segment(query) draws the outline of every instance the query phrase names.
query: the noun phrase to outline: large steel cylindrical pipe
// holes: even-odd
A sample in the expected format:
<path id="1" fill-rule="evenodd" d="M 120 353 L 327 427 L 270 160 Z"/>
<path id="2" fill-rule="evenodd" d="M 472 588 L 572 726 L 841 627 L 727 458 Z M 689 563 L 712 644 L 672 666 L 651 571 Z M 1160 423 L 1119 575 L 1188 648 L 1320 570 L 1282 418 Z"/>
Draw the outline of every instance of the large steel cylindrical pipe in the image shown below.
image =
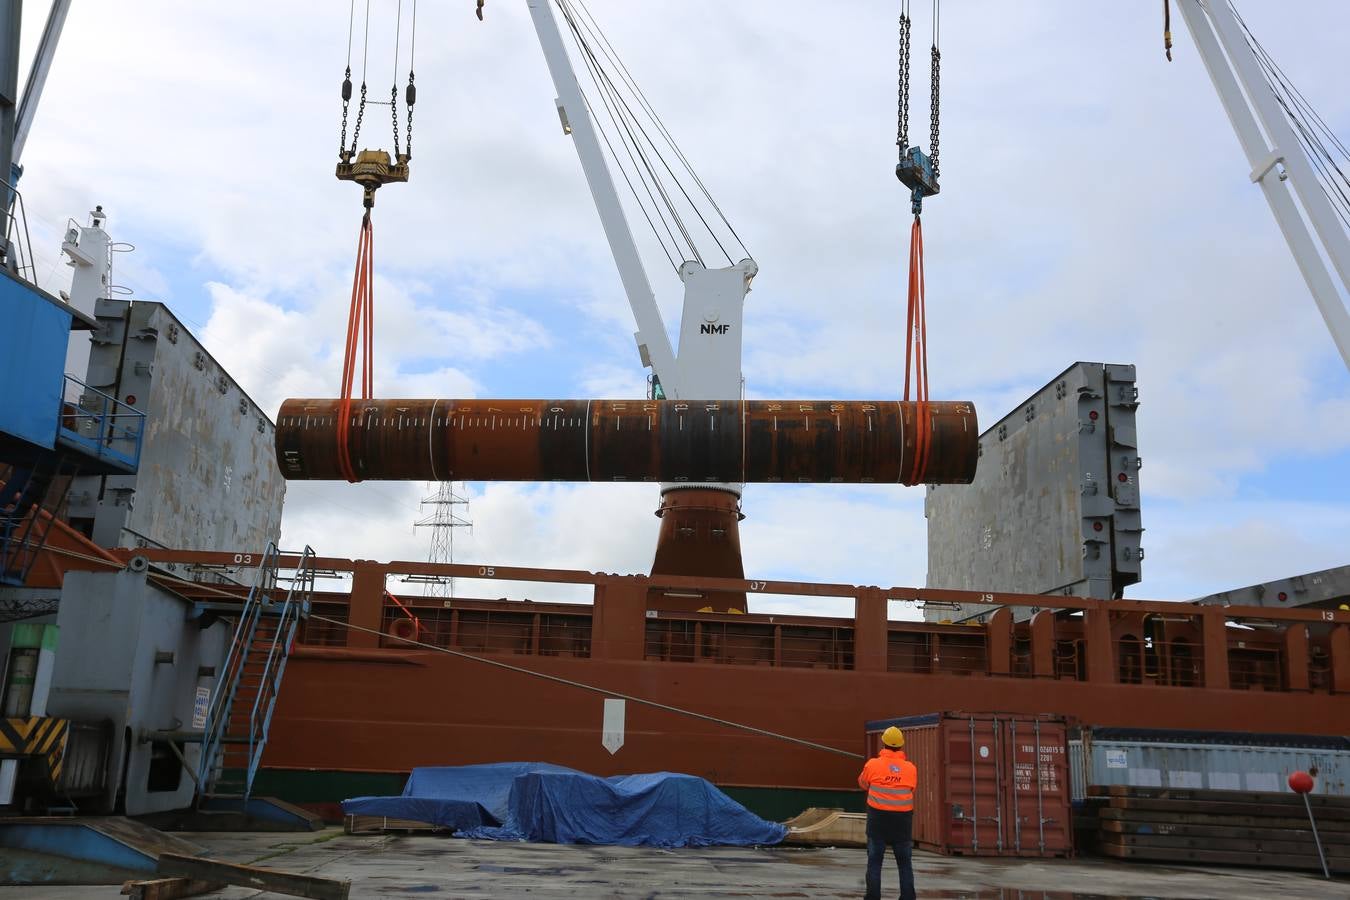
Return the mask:
<path id="1" fill-rule="evenodd" d="M 915 472 L 916 445 L 921 439 L 915 402 L 882 401 L 480 400 L 352 400 L 345 445 L 356 480 L 615 481 L 756 483 L 970 483 L 976 469 L 978 432 L 975 409 L 970 402 L 928 402 L 926 470 Z M 339 399 L 291 399 L 284 402 L 277 418 L 276 453 L 282 475 L 291 480 L 342 480 L 338 443 Z"/>

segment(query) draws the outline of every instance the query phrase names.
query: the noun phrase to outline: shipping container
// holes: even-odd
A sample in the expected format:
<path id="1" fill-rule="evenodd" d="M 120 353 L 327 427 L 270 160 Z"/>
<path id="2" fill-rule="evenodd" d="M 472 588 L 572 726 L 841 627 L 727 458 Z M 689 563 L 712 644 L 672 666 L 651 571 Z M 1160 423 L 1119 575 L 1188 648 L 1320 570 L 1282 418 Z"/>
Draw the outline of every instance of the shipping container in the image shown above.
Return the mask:
<path id="1" fill-rule="evenodd" d="M 1350 737 L 1330 736 L 1192 731 L 1162 729 L 1084 728 L 1080 738 L 1069 741 L 1073 781 L 1072 794 L 1074 801 L 1084 800 L 1090 786 L 1123 785 L 1130 786 L 1290 793 L 1286 780 L 1293 771 L 1316 771 L 1314 794 L 1350 797 Z"/>
<path id="2" fill-rule="evenodd" d="M 866 726 L 868 752 L 873 756 L 881 750 L 881 733 L 892 724 L 904 730 L 906 755 L 918 768 L 918 786 L 915 794 L 914 841 L 917 846 L 949 855 L 1063 857 L 1072 854 L 1070 783 L 1067 755 L 1067 724 L 1061 716 L 944 712 L 868 722 Z"/>

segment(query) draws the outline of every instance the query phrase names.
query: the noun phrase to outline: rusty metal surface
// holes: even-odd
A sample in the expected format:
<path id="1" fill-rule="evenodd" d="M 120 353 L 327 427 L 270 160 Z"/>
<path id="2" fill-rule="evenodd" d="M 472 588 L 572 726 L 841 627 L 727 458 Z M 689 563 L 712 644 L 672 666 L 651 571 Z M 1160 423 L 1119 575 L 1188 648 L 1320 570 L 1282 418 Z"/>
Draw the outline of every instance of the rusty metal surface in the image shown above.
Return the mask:
<path id="1" fill-rule="evenodd" d="M 324 557 L 316 565 L 352 576 L 352 591 L 316 596 L 316 613 L 363 628 L 384 630 L 387 580 L 415 572 L 477 580 L 485 596 L 499 596 L 497 581 L 594 585 L 592 604 L 540 604 L 509 600 L 455 600 L 451 609 L 410 598 L 431 645 L 489 659 L 862 753 L 866 748 L 861 723 L 887 716 L 922 714 L 935 709 L 994 709 L 1024 715 L 1053 712 L 1085 725 L 1223 730 L 1235 728 L 1305 734 L 1350 732 L 1350 612 L 1335 610 L 1231 608 L 1136 600 L 1102 601 L 1087 598 L 680 576 L 635 577 L 571 570 L 402 561 L 382 562 Z M 390 639 L 313 620 L 290 662 L 265 760 L 268 768 L 404 772 L 415 765 L 476 763 L 518 758 L 522 747 L 546 747 L 547 760 L 604 775 L 675 768 L 722 784 L 852 789 L 858 762 L 650 708 L 629 707 L 627 744 L 611 757 L 587 722 L 595 721 L 595 694 L 428 649 L 392 647 Z M 840 600 L 843 618 L 675 612 L 643 603 L 652 588 L 806 596 L 984 603 L 1084 611 L 1084 617 L 1050 617 L 1030 633 L 1032 657 L 1051 660 L 1045 671 L 1020 662 L 1026 651 L 1010 634 L 995 640 L 1007 621 L 960 627 L 888 620 L 885 604 Z M 1204 658 L 1204 678 L 1185 688 L 1150 677 L 1126 682 L 1125 635 L 1083 625 L 1085 619 L 1106 615 L 1133 630 L 1144 614 L 1187 618 L 1235 651 L 1265 635 L 1278 648 L 1287 676 L 1276 689 L 1244 690 L 1230 684 L 1226 654 Z M 886 640 L 912 634 L 968 635 L 986 641 L 987 670 L 950 671 L 938 664 L 897 670 L 887 663 Z M 144 549 L 138 552 L 187 576 L 200 567 L 234 566 L 248 553 Z M 1309 686 L 1306 672 L 1319 664 L 1299 649 L 1307 625 L 1330 629 L 1329 675 Z M 1081 644 L 1089 664 L 1081 671 L 1054 667 L 1053 650 L 1068 643 Z M 840 655 L 816 646 L 820 631 L 851 634 L 853 650 Z M 192 597 L 223 599 L 224 587 L 173 582 L 174 589 Z M 584 654 L 565 641 L 579 628 L 590 635 Z M 62 557 L 70 566 L 102 569 L 116 563 Z M 1253 632 L 1225 627 L 1231 621 L 1281 626 Z M 1222 677 L 1208 677 L 1217 662 Z"/>
<path id="2" fill-rule="evenodd" d="M 895 401 L 693 401 L 598 400 L 419 400 L 360 400 L 353 406 L 348 448 L 358 480 L 615 481 L 754 483 L 970 483 L 976 470 L 978 427 L 973 404 L 953 401 L 928 403 L 931 439 L 927 471 L 911 481 L 917 432 L 915 403 Z M 341 480 L 336 441 L 338 399 L 289 399 L 277 415 L 276 456 L 284 476 L 292 480 Z"/>
<path id="3" fill-rule="evenodd" d="M 1133 366 L 1077 361 L 984 431 L 979 440 L 980 470 L 971 485 L 957 489 L 934 487 L 927 492 L 925 511 L 928 524 L 928 585 L 935 587 L 975 590 L 996 588 L 1028 593 L 1049 593 L 1110 598 L 1141 579 L 1141 529 L 1135 375 Z M 930 611 L 932 619 L 988 617 L 994 607 L 967 607 L 958 618 L 945 611 Z M 1029 618 L 1029 613 L 1018 610 L 1015 619 Z"/>
<path id="4" fill-rule="evenodd" d="M 87 377 L 89 384 L 145 411 L 148 416 L 139 469 L 135 475 L 81 476 L 74 481 L 69 498 L 69 518 L 89 524 L 93 541 L 104 547 L 172 546 L 177 548 L 260 547 L 278 539 L 286 486 L 274 461 L 274 426 L 255 402 L 180 320 L 161 302 L 101 300 L 96 308 L 101 328 L 94 336 Z"/>
<path id="5" fill-rule="evenodd" d="M 740 506 L 739 497 L 730 491 L 704 488 L 683 488 L 664 492 L 657 514 L 662 520 L 652 569 L 654 578 L 666 575 L 687 576 L 696 575 L 743 580 L 744 572 L 739 536 Z M 648 595 L 648 608 L 690 611 L 709 609 L 719 612 L 747 612 L 745 591 L 730 592 L 661 588 L 653 588 Z"/>
<path id="6" fill-rule="evenodd" d="M 905 752 L 918 769 L 914 822 L 914 843 L 940 853 L 974 856 L 1067 856 L 1072 854 L 1071 790 L 1066 751 L 1066 721 L 1052 716 L 946 712 L 910 718 L 867 722 L 867 752 L 874 756 L 881 748 L 881 734 L 888 725 L 897 724 L 905 731 Z"/>

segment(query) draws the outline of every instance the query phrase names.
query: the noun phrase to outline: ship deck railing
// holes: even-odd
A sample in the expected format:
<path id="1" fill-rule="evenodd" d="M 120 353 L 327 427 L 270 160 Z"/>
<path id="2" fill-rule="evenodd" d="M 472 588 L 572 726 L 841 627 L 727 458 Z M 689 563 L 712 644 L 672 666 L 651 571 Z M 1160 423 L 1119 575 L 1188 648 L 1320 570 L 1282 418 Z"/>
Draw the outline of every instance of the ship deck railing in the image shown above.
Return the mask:
<path id="1" fill-rule="evenodd" d="M 334 652 L 429 653 L 442 649 L 488 657 L 568 657 L 580 660 L 629 660 L 661 665 L 796 668 L 955 678 L 1034 679 L 1163 690 L 1207 689 L 1280 693 L 1350 693 L 1350 611 L 1337 608 L 1275 608 L 917 588 L 663 576 L 649 577 L 568 570 L 318 558 L 314 567 L 344 580 L 343 589 L 313 594 L 313 614 L 297 634 L 299 656 Z M 664 592 L 693 593 L 748 594 L 750 614 L 658 609 Z M 456 579 L 462 590 L 479 591 L 497 599 L 404 595 L 394 603 L 385 589 L 412 574 Z M 961 625 L 892 618 L 902 610 L 949 609 L 966 605 L 997 608 Z M 240 554 L 144 549 L 138 552 L 185 565 L 227 563 Z M 590 604 L 506 599 L 540 593 L 539 585 L 568 586 L 593 593 Z M 809 598 L 812 609 L 840 609 L 840 616 L 755 613 L 755 609 L 791 598 Z M 1014 609 L 1031 607 L 1031 618 L 1015 622 Z"/>

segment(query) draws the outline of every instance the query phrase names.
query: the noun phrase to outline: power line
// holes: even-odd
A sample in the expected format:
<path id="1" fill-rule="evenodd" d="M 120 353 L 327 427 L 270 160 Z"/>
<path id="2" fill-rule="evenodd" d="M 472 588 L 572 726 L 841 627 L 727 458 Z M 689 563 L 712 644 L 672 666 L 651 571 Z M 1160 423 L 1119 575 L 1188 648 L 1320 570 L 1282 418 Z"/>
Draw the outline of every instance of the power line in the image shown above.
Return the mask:
<path id="1" fill-rule="evenodd" d="M 415 521 L 415 527 L 428 527 L 432 530 L 427 562 L 435 564 L 454 564 L 454 536 L 456 529 L 465 528 L 472 530 L 472 523 L 467 517 L 458 515 L 454 507 L 463 506 L 467 513 L 468 499 L 457 493 L 453 482 L 440 482 L 435 493 L 421 500 L 421 508 L 433 507 L 430 513 Z M 424 595 L 431 597 L 446 597 L 451 598 L 455 597 L 454 579 L 430 575 L 425 582 Z"/>
<path id="2" fill-rule="evenodd" d="M 387 633 L 376 629 L 355 625 L 348 622 L 311 613 L 309 619 L 384 638 L 408 645 L 481 663 L 501 669 L 614 698 L 735 729 L 854 759 L 866 759 L 864 755 L 777 732 L 612 690 L 445 647 Z"/>

